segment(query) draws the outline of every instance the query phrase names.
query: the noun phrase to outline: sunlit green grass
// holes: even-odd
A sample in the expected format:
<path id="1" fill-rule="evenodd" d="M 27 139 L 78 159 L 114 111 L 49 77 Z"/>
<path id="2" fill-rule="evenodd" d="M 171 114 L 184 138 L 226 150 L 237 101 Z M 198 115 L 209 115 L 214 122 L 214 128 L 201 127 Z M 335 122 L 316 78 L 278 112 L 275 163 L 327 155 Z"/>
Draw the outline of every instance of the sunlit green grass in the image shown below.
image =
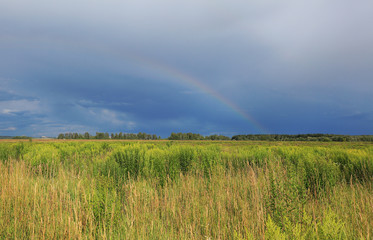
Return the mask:
<path id="1" fill-rule="evenodd" d="M 245 142 L 178 141 L 52 141 L 48 142 L 0 142 L 0 239 L 209 239 L 370 239 L 373 235 L 373 145 L 368 143 Z"/>

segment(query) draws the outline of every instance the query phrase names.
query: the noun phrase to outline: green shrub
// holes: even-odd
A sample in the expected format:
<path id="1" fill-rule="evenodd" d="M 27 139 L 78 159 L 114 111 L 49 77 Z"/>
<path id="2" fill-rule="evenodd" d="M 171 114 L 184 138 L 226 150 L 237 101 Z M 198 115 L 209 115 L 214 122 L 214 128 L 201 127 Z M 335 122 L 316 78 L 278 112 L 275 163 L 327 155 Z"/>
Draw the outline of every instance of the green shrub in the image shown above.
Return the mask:
<path id="1" fill-rule="evenodd" d="M 12 145 L 6 144 L 0 144 L 0 160 L 3 162 L 7 162 L 11 156 L 11 148 L 10 146 Z"/>
<path id="2" fill-rule="evenodd" d="M 167 178 L 168 173 L 166 167 L 167 162 L 169 157 L 167 151 L 166 151 L 159 149 L 151 149 L 146 152 L 146 156 L 144 172 L 144 176 L 147 178 L 153 178 L 157 180 L 160 184 L 162 187 L 165 183 Z"/>
<path id="3" fill-rule="evenodd" d="M 282 231 L 280 227 L 276 225 L 276 224 L 272 219 L 270 215 L 269 215 L 266 222 L 266 226 L 265 239 L 272 240 L 285 240 L 286 238 L 286 236 Z"/>
<path id="4" fill-rule="evenodd" d="M 54 146 L 48 145 L 37 144 L 32 147 L 31 150 L 24 154 L 23 158 L 26 162 L 30 164 L 35 173 L 39 174 L 45 177 L 55 177 L 58 171 L 60 164 L 59 160 L 60 160 L 59 152 Z"/>
<path id="5" fill-rule="evenodd" d="M 178 158 L 180 167 L 180 169 L 184 174 L 187 173 L 191 166 L 194 160 L 195 162 L 196 158 L 196 154 L 195 150 L 191 147 L 186 147 L 182 146 L 184 147 L 179 147 L 177 150 L 177 152 L 174 157 Z"/>
<path id="6" fill-rule="evenodd" d="M 130 176 L 134 178 L 136 178 L 141 174 L 144 163 L 144 160 L 146 148 L 142 145 L 134 144 L 136 145 L 131 145 L 121 148 L 114 150 L 111 156 L 119 165 L 123 170 L 123 172 L 126 176 Z"/>

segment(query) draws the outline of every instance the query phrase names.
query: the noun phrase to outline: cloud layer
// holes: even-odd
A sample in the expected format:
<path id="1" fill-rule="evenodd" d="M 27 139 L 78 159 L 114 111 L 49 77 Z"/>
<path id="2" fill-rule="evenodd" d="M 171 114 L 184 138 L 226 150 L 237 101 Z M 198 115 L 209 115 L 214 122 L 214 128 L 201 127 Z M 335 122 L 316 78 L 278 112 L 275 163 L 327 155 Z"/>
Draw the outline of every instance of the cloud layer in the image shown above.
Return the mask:
<path id="1" fill-rule="evenodd" d="M 0 1 L 0 135 L 10 135 L 55 136 L 60 132 L 108 131 L 147 132 L 167 136 L 173 131 L 190 131 L 204 134 L 223 133 L 227 135 L 263 132 L 254 123 L 245 119 L 220 99 L 227 99 L 243 112 L 253 118 L 272 133 L 302 133 L 317 132 L 351 134 L 373 134 L 373 80 L 373 31 L 371 27 L 373 2 L 365 0 L 357 2 L 344 1 L 294 1 L 280 2 L 272 0 L 264 1 L 190 1 L 180 2 L 168 0 L 154 1 L 122 1 L 70 0 L 57 2 L 41 0 L 32 1 L 17 0 L 13 1 Z"/>

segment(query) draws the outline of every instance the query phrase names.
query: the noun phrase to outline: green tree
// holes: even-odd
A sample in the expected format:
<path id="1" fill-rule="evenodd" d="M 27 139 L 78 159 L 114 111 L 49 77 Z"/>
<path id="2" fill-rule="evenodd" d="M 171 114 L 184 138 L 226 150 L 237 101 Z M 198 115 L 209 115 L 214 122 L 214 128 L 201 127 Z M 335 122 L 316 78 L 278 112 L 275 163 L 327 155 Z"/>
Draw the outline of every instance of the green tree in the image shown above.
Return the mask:
<path id="1" fill-rule="evenodd" d="M 87 132 L 85 132 L 84 135 L 84 139 L 90 139 L 90 134 Z"/>

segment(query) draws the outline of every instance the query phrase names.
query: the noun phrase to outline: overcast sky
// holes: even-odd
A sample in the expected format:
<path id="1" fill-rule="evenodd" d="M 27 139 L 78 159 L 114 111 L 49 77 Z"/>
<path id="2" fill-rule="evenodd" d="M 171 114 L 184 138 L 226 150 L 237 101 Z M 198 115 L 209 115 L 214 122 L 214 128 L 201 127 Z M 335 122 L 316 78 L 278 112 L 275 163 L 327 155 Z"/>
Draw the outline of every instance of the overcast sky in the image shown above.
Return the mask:
<path id="1" fill-rule="evenodd" d="M 45 0 L 0 0 L 0 135 L 56 136 L 65 132 L 142 132 L 153 133 L 166 137 L 172 132 L 194 132 L 204 134 L 221 134 L 228 135 L 256 133 L 282 133 L 291 134 L 306 133 L 373 134 L 373 1 L 321 0 L 307 1 L 297 0 L 279 1 L 275 0 L 231 1 L 191 0 L 186 1 L 164 0 L 153 1 L 143 0 L 130 1 L 108 0 L 67 0 L 63 1 Z"/>

